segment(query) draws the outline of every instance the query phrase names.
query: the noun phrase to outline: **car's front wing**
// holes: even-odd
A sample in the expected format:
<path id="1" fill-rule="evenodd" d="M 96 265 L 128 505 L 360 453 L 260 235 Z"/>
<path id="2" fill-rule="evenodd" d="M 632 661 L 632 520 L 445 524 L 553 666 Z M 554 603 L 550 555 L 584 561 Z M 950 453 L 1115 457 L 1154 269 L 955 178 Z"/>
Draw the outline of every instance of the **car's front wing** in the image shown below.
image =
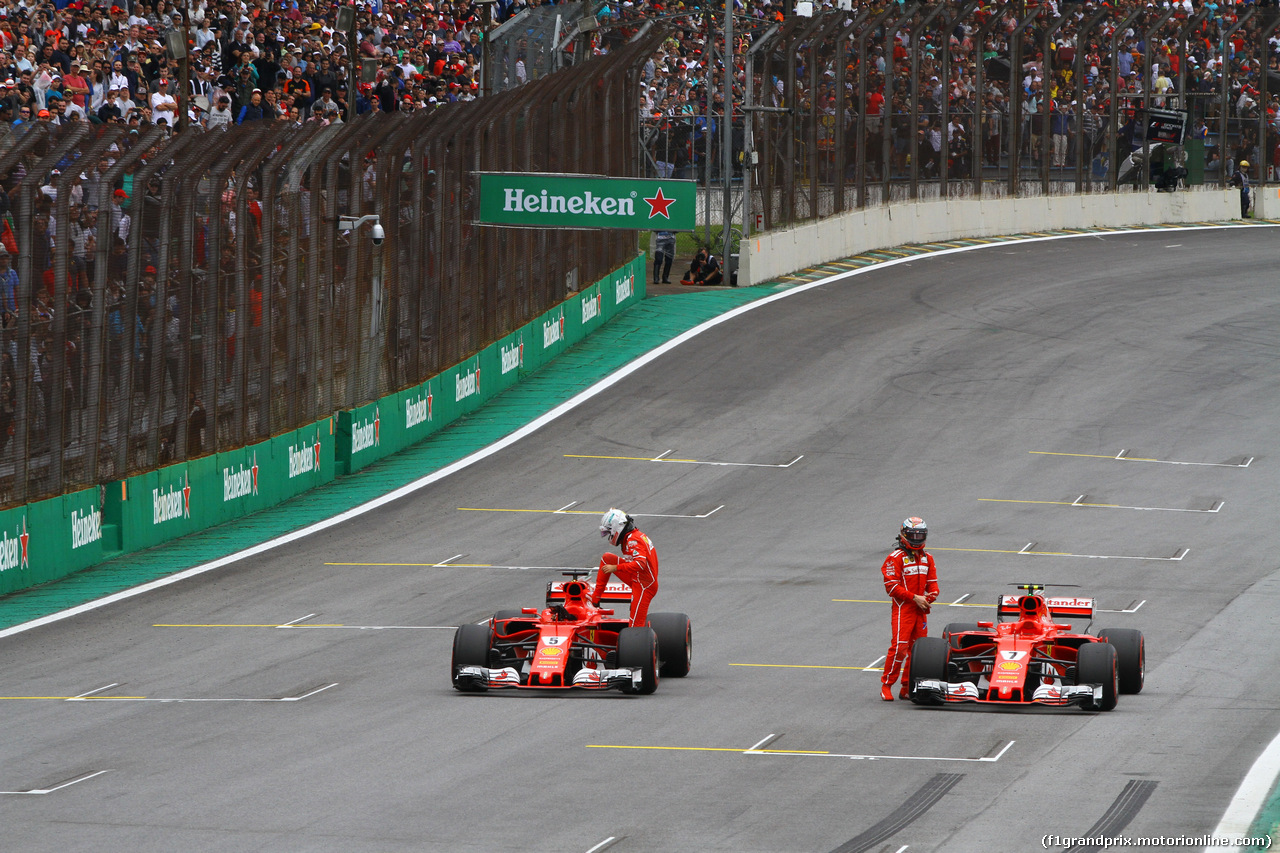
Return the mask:
<path id="1" fill-rule="evenodd" d="M 913 700 L 920 704 L 939 704 L 969 702 L 988 704 L 1039 704 L 1053 706 L 1081 705 L 1086 707 L 1100 705 L 1102 701 L 1103 685 L 1062 685 L 1042 684 L 1035 689 L 1030 698 L 1007 699 L 983 698 L 983 691 L 973 682 L 946 682 L 938 680 L 921 680 L 916 683 Z"/>
<path id="2" fill-rule="evenodd" d="M 513 688 L 536 689 L 555 689 L 578 688 L 597 690 L 620 689 L 626 688 L 639 691 L 643 676 L 640 668 L 603 669 L 584 668 L 579 670 L 568 685 L 548 685 L 525 682 L 514 667 L 495 669 L 472 665 L 460 667 L 454 678 L 455 683 L 464 689 Z"/>

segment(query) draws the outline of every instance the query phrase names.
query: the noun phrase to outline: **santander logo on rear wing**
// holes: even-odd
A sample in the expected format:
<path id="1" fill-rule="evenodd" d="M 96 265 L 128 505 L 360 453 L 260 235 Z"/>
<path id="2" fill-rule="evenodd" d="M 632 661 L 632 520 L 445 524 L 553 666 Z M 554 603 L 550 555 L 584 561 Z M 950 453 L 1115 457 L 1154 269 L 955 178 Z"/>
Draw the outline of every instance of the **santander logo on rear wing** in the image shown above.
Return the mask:
<path id="1" fill-rule="evenodd" d="M 1046 597 L 1044 600 L 1051 617 L 1056 618 L 1064 617 L 1092 619 L 1095 605 L 1094 599 L 1075 597 Z M 999 608 L 999 616 L 1016 616 L 1021 613 L 1018 604 L 1020 596 L 1007 595 L 1001 597 Z"/>
<path id="2" fill-rule="evenodd" d="M 625 584 L 615 580 L 610 580 L 606 585 L 600 599 L 601 603 L 629 603 L 632 599 L 632 589 Z M 547 589 L 547 605 L 563 601 L 565 597 L 564 586 L 573 581 L 564 581 L 562 582 L 549 582 Z"/>

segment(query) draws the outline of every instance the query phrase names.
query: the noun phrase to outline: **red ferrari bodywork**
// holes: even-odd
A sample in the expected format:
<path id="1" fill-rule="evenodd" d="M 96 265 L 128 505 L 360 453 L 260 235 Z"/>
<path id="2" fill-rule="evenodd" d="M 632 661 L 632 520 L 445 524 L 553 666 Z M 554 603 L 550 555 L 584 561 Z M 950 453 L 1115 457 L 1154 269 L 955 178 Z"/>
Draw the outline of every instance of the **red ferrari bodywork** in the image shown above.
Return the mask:
<path id="1" fill-rule="evenodd" d="M 942 639 L 923 638 L 912 648 L 911 697 L 914 703 L 929 705 L 969 702 L 1003 705 L 1036 704 L 1054 706 L 1076 705 L 1087 709 L 1111 710 L 1118 692 L 1139 692 L 1145 663 L 1140 632 L 1119 629 L 1092 635 L 1058 619 L 1093 622 L 1094 600 L 1075 597 L 1043 597 L 1038 585 L 1022 585 L 1028 594 L 1000 597 L 997 621 L 948 626 Z"/>

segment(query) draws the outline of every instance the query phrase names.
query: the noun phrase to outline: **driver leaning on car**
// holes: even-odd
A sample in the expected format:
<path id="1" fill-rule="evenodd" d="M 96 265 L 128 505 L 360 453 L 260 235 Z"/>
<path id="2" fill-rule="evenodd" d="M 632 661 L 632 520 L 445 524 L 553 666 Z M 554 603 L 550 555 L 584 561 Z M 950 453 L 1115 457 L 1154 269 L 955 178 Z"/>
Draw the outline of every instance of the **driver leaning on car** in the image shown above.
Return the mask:
<path id="1" fill-rule="evenodd" d="M 630 626 L 634 627 L 647 625 L 649 606 L 658 589 L 658 559 L 655 548 L 647 536 L 634 526 L 634 519 L 620 509 L 611 508 L 601 517 L 600 535 L 621 549 L 622 555 L 607 553 L 602 555 L 591 600 L 592 606 L 598 606 L 610 573 L 631 588 Z"/>

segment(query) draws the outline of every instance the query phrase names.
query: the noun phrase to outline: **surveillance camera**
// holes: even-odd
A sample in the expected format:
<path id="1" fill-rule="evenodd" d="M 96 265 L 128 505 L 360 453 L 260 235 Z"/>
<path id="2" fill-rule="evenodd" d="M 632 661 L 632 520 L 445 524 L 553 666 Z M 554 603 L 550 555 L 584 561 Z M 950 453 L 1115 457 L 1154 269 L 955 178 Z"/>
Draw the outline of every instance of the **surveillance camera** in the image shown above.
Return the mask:
<path id="1" fill-rule="evenodd" d="M 371 229 L 371 235 L 372 241 L 375 246 L 380 246 L 383 242 L 385 238 L 385 232 L 380 223 L 374 223 Z"/>

